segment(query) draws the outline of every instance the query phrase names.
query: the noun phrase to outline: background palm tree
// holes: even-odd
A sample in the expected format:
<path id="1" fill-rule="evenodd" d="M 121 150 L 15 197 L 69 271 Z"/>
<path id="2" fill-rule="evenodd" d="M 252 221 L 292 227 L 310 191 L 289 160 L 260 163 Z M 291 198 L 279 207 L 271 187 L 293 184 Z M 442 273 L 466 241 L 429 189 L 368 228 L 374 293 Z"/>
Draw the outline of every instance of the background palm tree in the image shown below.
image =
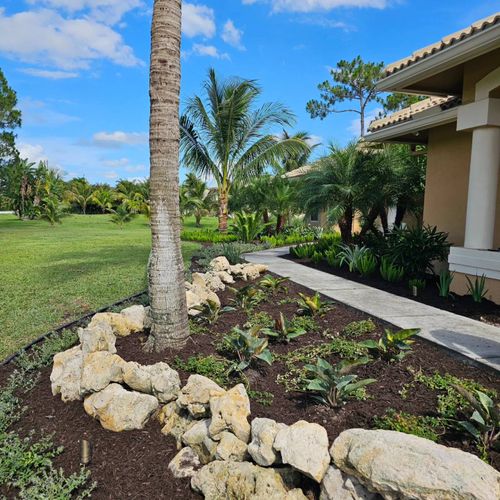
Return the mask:
<path id="1" fill-rule="evenodd" d="M 288 153 L 283 156 L 275 167 L 278 174 L 284 174 L 292 171 L 296 169 L 307 165 L 310 159 L 312 153 L 320 144 L 311 144 L 313 138 L 306 132 L 299 132 L 291 136 L 285 129 L 281 135 L 281 139 L 285 140 L 293 138 L 302 140 L 309 145 L 309 150 L 297 151 Z"/>
<path id="2" fill-rule="evenodd" d="M 290 111 L 279 103 L 268 103 L 256 108 L 256 102 L 262 93 L 256 82 L 239 78 L 234 78 L 223 81 L 218 80 L 215 72 L 212 68 L 204 85 L 206 99 L 196 96 L 188 101 L 185 115 L 181 117 L 181 148 L 185 165 L 206 177 L 212 176 L 217 185 L 219 208 L 219 231 L 223 232 L 227 231 L 228 215 L 228 202 L 232 186 L 236 182 L 244 182 L 261 173 L 266 166 L 277 164 L 286 154 L 297 154 L 311 149 L 303 140 L 296 138 L 283 139 L 269 133 L 269 128 L 276 125 L 289 126 L 294 118 Z"/>
<path id="3" fill-rule="evenodd" d="M 154 0 L 151 36 L 150 80 L 149 88 L 150 102 L 150 121 L 149 132 L 150 154 L 150 196 L 152 247 L 149 264 L 149 292 L 152 320 L 151 334 L 145 346 L 147 350 L 161 351 L 167 348 L 181 348 L 185 343 L 189 334 L 188 319 L 184 281 L 184 268 L 180 240 L 179 185 L 178 177 L 179 167 L 179 113 L 181 20 L 181 0 Z"/>
<path id="4" fill-rule="evenodd" d="M 76 204 L 81 210 L 83 214 L 86 214 L 86 210 L 89 203 L 91 203 L 93 198 L 94 190 L 93 186 L 83 177 L 79 178 L 76 178 L 71 181 L 70 182 L 68 189 L 66 193 L 66 198 L 71 202 Z"/>
<path id="5" fill-rule="evenodd" d="M 93 191 L 92 197 L 92 201 L 101 208 L 102 213 L 109 212 L 113 207 L 114 197 L 114 193 L 111 189 L 104 186 L 102 186 L 97 189 Z"/>
<path id="6" fill-rule="evenodd" d="M 195 223 L 197 227 L 201 227 L 201 221 L 202 217 L 206 216 L 212 212 L 215 212 L 217 205 L 217 200 L 216 191 L 208 187 L 207 183 L 197 177 L 192 173 L 189 172 L 181 188 L 181 198 L 183 201 L 183 208 L 186 214 L 192 214 L 195 218 Z"/>
<path id="7" fill-rule="evenodd" d="M 33 199 L 35 192 L 35 171 L 34 164 L 25 159 L 17 159 L 1 169 L 2 181 L 2 190 L 5 195 L 10 201 L 10 205 L 18 217 L 22 219 L 31 214 L 33 207 Z"/>

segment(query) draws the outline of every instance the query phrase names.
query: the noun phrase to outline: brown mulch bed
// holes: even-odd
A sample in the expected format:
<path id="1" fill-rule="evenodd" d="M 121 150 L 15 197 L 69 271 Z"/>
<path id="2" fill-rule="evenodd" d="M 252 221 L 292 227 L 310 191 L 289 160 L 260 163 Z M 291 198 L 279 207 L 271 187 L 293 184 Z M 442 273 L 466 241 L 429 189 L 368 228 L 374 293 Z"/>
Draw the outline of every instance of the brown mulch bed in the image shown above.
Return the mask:
<path id="1" fill-rule="evenodd" d="M 179 499 L 201 498 L 190 489 L 189 480 L 175 480 L 166 467 L 177 451 L 173 440 L 162 435 L 159 423 L 153 420 L 141 431 L 114 433 L 107 431 L 85 413 L 81 402 L 65 403 L 51 394 L 49 378 L 51 369 L 47 368 L 43 372 L 39 383 L 29 394 L 25 402 L 29 408 L 15 428 L 23 436 L 34 428 L 37 432 L 54 433 L 54 443 L 64 446 L 65 450 L 55 461 L 55 466 L 62 466 L 67 473 L 79 470 L 79 440 L 86 437 L 93 445 L 93 456 L 91 465 L 92 479 L 98 483 L 91 498 L 102 499 L 132 498 Z M 321 424 L 327 429 L 331 443 L 342 430 L 355 427 L 373 427 L 373 417 L 382 415 L 390 408 L 419 415 L 436 415 L 436 393 L 418 384 L 410 391 L 407 400 L 401 397 L 400 390 L 414 379 L 409 367 L 431 375 L 435 371 L 473 379 L 500 393 L 500 377 L 496 373 L 465 363 L 442 348 L 418 338 L 411 354 L 401 363 L 375 361 L 356 370 L 361 378 L 374 377 L 378 381 L 368 387 L 369 399 L 363 401 L 353 400 L 337 410 L 316 404 L 308 397 L 299 393 L 286 393 L 282 385 L 276 382 L 276 376 L 284 371 L 283 362 L 276 362 L 271 366 L 260 363 L 246 371 L 252 390 L 272 392 L 275 398 L 269 407 L 252 399 L 252 417 L 267 417 L 289 424 L 301 419 Z M 240 310 L 223 314 L 212 328 L 212 332 L 192 335 L 182 352 L 146 353 L 141 349 L 147 334 L 134 335 L 117 339 L 118 354 L 125 359 L 150 364 L 163 360 L 172 363 L 176 356 L 186 361 L 190 356 L 216 354 L 213 342 L 236 325 L 243 325 L 247 320 L 247 314 Z M 366 314 L 341 304 L 334 304 L 331 310 L 318 319 L 320 331 L 302 336 L 288 345 L 271 343 L 271 349 L 276 356 L 306 345 L 329 342 L 321 331 L 328 329 L 330 334 L 337 335 L 350 322 L 369 318 Z M 280 292 L 257 307 L 255 312 L 264 311 L 276 318 L 280 311 L 290 319 L 296 312 L 298 306 L 294 303 L 278 304 L 284 299 L 296 298 L 298 292 L 313 294 L 309 289 L 288 282 L 288 293 Z M 475 448 L 462 435 L 446 434 L 439 442 L 475 453 Z M 388 325 L 375 319 L 376 332 L 360 338 L 376 338 Z M 219 294 L 223 304 L 228 304 L 233 294 L 229 289 Z M 500 454 L 492 453 L 491 464 L 500 470 Z M 0 382 L 5 378 L 12 366 L 0 367 Z M 317 488 L 309 488 L 308 494 L 312 498 L 317 495 Z M 183 383 L 187 380 L 189 373 L 180 371 Z M 246 284 L 239 281 L 235 286 L 240 287 Z M 339 361 L 334 355 L 329 361 Z"/>
<path id="2" fill-rule="evenodd" d="M 424 290 L 420 291 L 418 297 L 412 296 L 407 280 L 397 283 L 391 283 L 383 279 L 377 270 L 372 276 L 366 277 L 360 275 L 345 268 L 334 268 L 323 262 L 317 264 L 308 259 L 297 259 L 288 254 L 281 258 L 294 261 L 299 264 L 331 274 L 342 278 L 369 286 L 428 305 L 460 315 L 481 321 L 496 326 L 500 326 L 500 305 L 486 299 L 479 303 L 474 302 L 471 296 L 452 294 L 447 298 L 440 297 L 438 291 L 438 277 L 428 275 L 426 281 L 426 286 Z"/>

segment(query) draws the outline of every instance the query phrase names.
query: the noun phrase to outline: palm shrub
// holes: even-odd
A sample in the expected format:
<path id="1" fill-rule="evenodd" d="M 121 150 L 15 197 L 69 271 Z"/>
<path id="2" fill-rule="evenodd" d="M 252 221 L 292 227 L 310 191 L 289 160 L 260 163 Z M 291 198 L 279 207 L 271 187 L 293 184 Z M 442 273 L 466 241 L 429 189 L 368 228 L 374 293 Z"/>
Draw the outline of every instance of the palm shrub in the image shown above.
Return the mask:
<path id="1" fill-rule="evenodd" d="M 360 345 L 376 352 L 381 357 L 390 361 L 394 360 L 401 361 L 411 350 L 411 345 L 415 342 L 412 338 L 420 332 L 420 329 L 403 329 L 393 333 L 390 329 L 386 329 L 378 341 L 370 339 L 360 342 Z"/>
<path id="2" fill-rule="evenodd" d="M 355 367 L 368 363 L 370 361 L 367 357 L 354 360 L 343 360 L 336 365 L 332 365 L 324 359 L 318 358 L 315 365 L 310 364 L 304 365 L 309 381 L 306 389 L 313 394 L 313 398 L 326 405 L 336 408 L 349 398 L 355 396 L 359 390 L 376 381 L 375 379 L 369 379 L 357 380 L 358 376 L 350 373 Z"/>
<path id="3" fill-rule="evenodd" d="M 235 235 L 237 239 L 245 243 L 248 243 L 257 240 L 260 235 L 262 234 L 266 227 L 266 225 L 262 222 L 262 218 L 261 214 L 257 212 L 252 214 L 243 212 L 238 212 L 234 214 L 234 219 L 231 228 L 231 233 Z"/>
<path id="4" fill-rule="evenodd" d="M 483 273 L 482 277 L 476 276 L 473 283 L 470 278 L 466 275 L 467 284 L 468 282 L 468 292 L 472 297 L 474 302 L 481 303 L 488 291 L 486 288 L 486 277 Z"/>
<path id="5" fill-rule="evenodd" d="M 64 211 L 62 205 L 57 197 L 53 196 L 49 196 L 51 197 L 44 198 L 38 208 L 39 218 L 48 222 L 53 226 L 57 223 L 61 223 L 64 215 Z"/>
<path id="6" fill-rule="evenodd" d="M 433 261 L 445 261 L 448 255 L 450 245 L 447 241 L 447 233 L 438 231 L 436 227 L 424 226 L 425 227 L 405 228 L 397 228 L 392 231 L 387 238 L 387 256 L 395 263 L 404 268 L 406 274 L 412 277 L 420 277 L 427 272 L 433 273 L 433 269 L 432 265 Z"/>
<path id="7" fill-rule="evenodd" d="M 383 279 L 389 282 L 398 282 L 402 280 L 405 274 L 405 270 L 402 266 L 398 266 L 386 256 L 381 258 L 381 262 L 379 270 L 381 275 Z"/>
<path id="8" fill-rule="evenodd" d="M 121 228 L 123 228 L 124 224 L 131 222 L 135 215 L 125 203 L 121 203 L 116 209 L 112 210 L 111 221 L 112 222 L 117 225 Z"/>

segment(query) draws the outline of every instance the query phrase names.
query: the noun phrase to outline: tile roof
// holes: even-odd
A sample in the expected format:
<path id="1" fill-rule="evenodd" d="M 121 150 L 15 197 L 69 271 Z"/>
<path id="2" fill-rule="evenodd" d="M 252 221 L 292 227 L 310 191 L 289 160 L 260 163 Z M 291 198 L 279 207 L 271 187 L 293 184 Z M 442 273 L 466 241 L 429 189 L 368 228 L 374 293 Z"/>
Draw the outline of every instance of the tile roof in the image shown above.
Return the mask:
<path id="1" fill-rule="evenodd" d="M 385 117 L 372 121 L 368 128 L 368 132 L 374 132 L 383 128 L 413 119 L 416 115 L 428 110 L 440 108 L 442 110 L 451 108 L 459 104 L 460 100 L 454 96 L 449 96 L 447 97 L 431 97 L 418 102 L 410 106 Z"/>
<path id="2" fill-rule="evenodd" d="M 445 37 L 438 42 L 434 43 L 416 51 L 410 56 L 395 62 L 387 66 L 384 71 L 384 76 L 386 77 L 395 73 L 421 60 L 445 49 L 457 43 L 470 38 L 479 33 L 483 32 L 492 26 L 500 23 L 500 11 L 490 16 L 480 20 L 465 28 Z"/>

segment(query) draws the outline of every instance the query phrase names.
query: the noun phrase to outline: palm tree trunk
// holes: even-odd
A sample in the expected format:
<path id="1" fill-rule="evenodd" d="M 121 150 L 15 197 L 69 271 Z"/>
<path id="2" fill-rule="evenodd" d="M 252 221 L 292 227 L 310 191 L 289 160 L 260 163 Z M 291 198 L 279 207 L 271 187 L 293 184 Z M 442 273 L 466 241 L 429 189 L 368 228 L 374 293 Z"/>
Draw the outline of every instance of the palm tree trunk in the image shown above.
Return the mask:
<path id="1" fill-rule="evenodd" d="M 388 234 L 389 230 L 388 222 L 387 211 L 385 207 L 382 207 L 380 211 L 380 218 L 384 234 Z"/>
<path id="2" fill-rule="evenodd" d="M 277 214 L 276 233 L 277 234 L 279 234 L 283 229 L 285 221 L 285 215 L 280 213 L 281 214 Z"/>
<path id="3" fill-rule="evenodd" d="M 406 213 L 406 205 L 401 204 L 397 204 L 396 209 L 396 214 L 394 223 L 394 227 L 399 228 L 401 227 L 404 217 Z"/>
<path id="4" fill-rule="evenodd" d="M 343 216 L 339 221 L 339 227 L 341 235 L 342 242 L 349 245 L 352 241 L 352 227 L 354 212 L 351 206 L 348 206 L 345 210 Z"/>
<path id="5" fill-rule="evenodd" d="M 181 348 L 185 343 L 189 334 L 184 277 L 184 270 L 180 240 L 179 182 L 178 178 L 179 138 L 180 47 L 181 31 L 181 0 L 155 0 L 151 33 L 150 96 L 150 191 L 152 247 L 149 264 L 149 291 L 152 321 L 151 333 L 145 348 L 159 352 L 167 348 Z"/>
<path id="6" fill-rule="evenodd" d="M 219 190 L 219 203 L 218 224 L 218 228 L 219 232 L 223 233 L 227 232 L 228 224 L 228 201 L 229 199 L 227 189 L 221 188 Z"/>

